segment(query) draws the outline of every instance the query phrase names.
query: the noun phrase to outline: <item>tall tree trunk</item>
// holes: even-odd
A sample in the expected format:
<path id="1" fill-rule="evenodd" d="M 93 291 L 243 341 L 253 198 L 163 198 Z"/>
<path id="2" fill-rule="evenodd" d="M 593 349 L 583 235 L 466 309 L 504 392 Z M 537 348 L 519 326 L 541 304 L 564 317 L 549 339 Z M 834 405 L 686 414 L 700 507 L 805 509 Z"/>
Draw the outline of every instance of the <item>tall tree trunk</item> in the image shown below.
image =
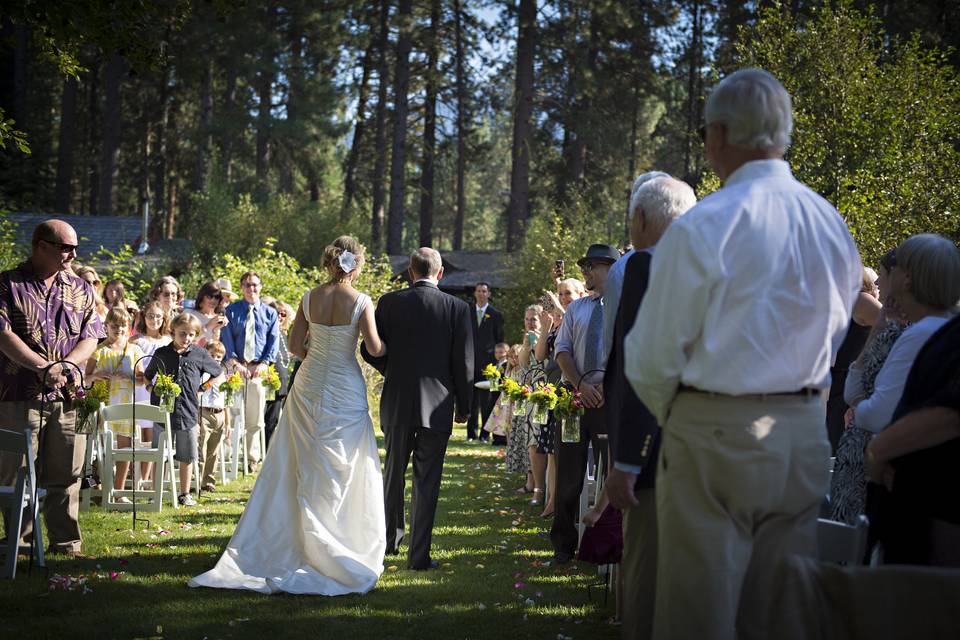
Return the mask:
<path id="1" fill-rule="evenodd" d="M 268 38 L 261 55 L 259 75 L 257 81 L 258 107 L 256 142 L 256 178 L 258 194 L 262 199 L 266 196 L 267 188 L 267 179 L 270 162 L 270 141 L 272 98 L 272 86 L 274 79 L 274 48 L 272 38 Z M 271 3 L 266 12 L 265 28 L 267 33 L 271 33 L 276 23 L 277 11 L 276 5 Z"/>
<path id="2" fill-rule="evenodd" d="M 341 220 L 346 220 L 356 193 L 356 171 L 361 147 L 366 127 L 366 113 L 369 96 L 369 82 L 374 62 L 374 52 L 376 48 L 376 39 L 372 35 L 375 28 L 371 20 L 370 29 L 371 37 L 363 56 L 361 78 L 358 93 L 357 109 L 353 135 L 350 149 L 345 162 L 344 179 L 344 191 L 341 212 Z"/>
<path id="3" fill-rule="evenodd" d="M 210 150 L 212 144 L 211 131 L 211 124 L 213 105 L 213 82 L 214 68 L 213 58 L 209 57 L 204 66 L 203 75 L 201 80 L 198 121 L 198 138 L 196 160 L 192 184 L 193 191 L 200 192 L 205 191 L 209 174 Z"/>
<path id="4" fill-rule="evenodd" d="M 167 188 L 165 214 L 165 230 L 164 237 L 169 239 L 174 237 L 179 209 L 179 196 L 181 189 L 179 168 L 177 163 L 178 155 L 178 141 L 177 136 L 167 136 L 167 145 L 168 159 L 166 163 L 167 170 L 166 179 Z M 180 104 L 175 93 L 170 102 L 168 125 L 171 131 L 175 131 L 177 127 L 177 122 L 180 115 Z"/>
<path id="5" fill-rule="evenodd" d="M 635 178 L 636 167 L 637 134 L 638 128 L 640 80 L 639 75 L 635 73 L 633 87 L 633 103 L 631 113 L 630 149 L 628 163 L 628 175 L 629 185 L 627 189 L 624 223 L 623 239 L 624 245 L 630 244 L 630 221 L 631 217 L 630 204 L 632 193 L 632 183 Z"/>
<path id="6" fill-rule="evenodd" d="M 55 192 L 55 210 L 59 213 L 70 214 L 72 209 L 72 183 L 74 168 L 74 149 L 76 122 L 76 107 L 78 84 L 77 79 L 71 76 L 64 79 L 61 100 L 61 108 L 59 134 L 57 168 Z"/>
<path id="7" fill-rule="evenodd" d="M 684 180 L 691 184 L 697 184 L 693 179 L 694 170 L 693 163 L 694 141 L 695 133 L 698 129 L 700 107 L 699 102 L 700 53 L 702 48 L 702 0 L 693 0 L 691 8 L 691 24 L 692 28 L 689 55 L 689 61 L 686 112 L 686 124 L 684 154 Z"/>
<path id="8" fill-rule="evenodd" d="M 377 49 L 378 57 L 378 100 L 375 124 L 375 161 L 372 190 L 371 241 L 373 253 L 379 252 L 383 246 L 384 204 L 384 188 L 387 154 L 386 130 L 387 96 L 389 81 L 389 69 L 387 55 L 389 32 L 389 24 L 390 0 L 381 0 Z"/>
<path id="9" fill-rule="evenodd" d="M 289 79 L 289 87 L 287 99 L 287 125 L 293 125 L 293 130 L 297 131 L 300 124 L 300 119 L 303 115 L 300 106 L 303 99 L 304 83 L 303 36 L 302 24 L 297 13 L 292 12 L 290 18 L 290 30 L 288 41 L 290 52 L 290 57 L 286 72 Z M 298 153 L 299 141 L 292 136 L 288 134 L 280 142 L 286 152 L 282 161 L 278 163 L 279 181 L 279 191 L 286 193 L 293 193 L 295 186 L 294 177 L 298 159 L 303 158 L 304 167 L 308 172 L 313 170 L 311 166 L 308 170 L 307 165 L 311 164 L 310 156 L 304 157 Z"/>
<path id="10" fill-rule="evenodd" d="M 529 216 L 529 193 L 530 147 L 532 140 L 532 123 L 534 76 L 533 72 L 535 48 L 536 0 L 519 0 L 519 9 L 517 51 L 517 63 L 515 83 L 515 106 L 512 148 L 512 159 L 510 197 L 507 213 L 507 252 L 513 251 L 523 245 L 526 222 Z"/>
<path id="11" fill-rule="evenodd" d="M 151 136 L 151 119 L 148 113 L 144 113 L 142 120 L 142 129 L 140 143 L 140 176 L 138 188 L 138 198 L 137 203 L 139 210 L 142 216 L 144 206 L 151 201 L 150 168 Z M 155 239 L 151 234 L 148 228 L 148 237 L 140 239 L 143 241 L 152 241 Z"/>
<path id="12" fill-rule="evenodd" d="M 226 117 L 232 121 L 236 113 L 237 70 L 234 64 L 228 64 L 226 69 L 223 98 L 223 110 Z M 220 170 L 225 182 L 229 184 L 232 178 L 232 160 L 234 137 L 233 132 L 225 131 L 221 138 L 220 145 Z"/>
<path id="13" fill-rule="evenodd" d="M 14 24 L 15 45 L 14 56 L 13 103 L 10 115 L 15 122 L 15 128 L 24 131 L 29 131 L 30 127 L 28 121 L 28 68 L 30 36 L 30 28 L 22 24 Z"/>
<path id="14" fill-rule="evenodd" d="M 87 81 L 88 116 L 85 120 L 85 143 L 84 148 L 87 159 L 86 169 L 84 172 L 86 188 L 85 213 L 89 215 L 96 212 L 99 193 L 99 172 L 96 149 L 98 140 L 100 140 L 99 129 L 96 125 L 100 113 L 99 102 L 99 76 L 101 64 L 97 61 L 90 63 L 90 70 L 86 77 Z"/>
<path id="15" fill-rule="evenodd" d="M 97 213 L 101 215 L 113 215 L 116 202 L 116 195 L 118 172 L 118 161 L 120 141 L 121 113 L 121 93 L 120 89 L 125 63 L 119 54 L 113 53 L 106 66 L 104 84 L 104 108 L 100 183 Z"/>
<path id="16" fill-rule="evenodd" d="M 455 25 L 457 119 L 456 123 L 457 129 L 457 150 L 456 187 L 457 197 L 453 241 L 453 250 L 459 250 L 463 249 L 463 238 L 466 202 L 465 193 L 467 114 L 466 116 L 467 103 L 466 78 L 464 61 L 463 22 L 462 8 L 460 0 L 454 0 Z"/>
<path id="17" fill-rule="evenodd" d="M 423 247 L 432 246 L 433 221 L 434 215 L 434 168 L 436 144 L 437 65 L 438 57 L 437 35 L 440 21 L 440 0 L 431 0 L 431 19 L 426 45 L 428 58 L 427 65 L 424 110 L 423 150 L 420 189 L 419 245 Z"/>
<path id="18" fill-rule="evenodd" d="M 154 183 L 153 187 L 155 219 L 159 220 L 166 210 L 167 194 L 166 186 L 168 150 L 168 139 L 167 132 L 170 128 L 171 101 L 170 94 L 170 84 L 171 68 L 169 64 L 165 64 L 159 73 L 158 78 L 160 82 L 157 110 L 159 117 L 155 130 L 156 136 L 154 147 Z M 166 233 L 161 229 L 157 230 L 161 233 Z"/>
<path id="19" fill-rule="evenodd" d="M 399 32 L 397 40 L 394 85 L 394 117 L 391 156 L 390 197 L 387 219 L 387 254 L 401 254 L 405 206 L 405 184 L 407 121 L 409 107 L 408 98 L 409 76 L 409 58 L 412 45 L 412 0 L 400 0 L 398 11 Z"/>

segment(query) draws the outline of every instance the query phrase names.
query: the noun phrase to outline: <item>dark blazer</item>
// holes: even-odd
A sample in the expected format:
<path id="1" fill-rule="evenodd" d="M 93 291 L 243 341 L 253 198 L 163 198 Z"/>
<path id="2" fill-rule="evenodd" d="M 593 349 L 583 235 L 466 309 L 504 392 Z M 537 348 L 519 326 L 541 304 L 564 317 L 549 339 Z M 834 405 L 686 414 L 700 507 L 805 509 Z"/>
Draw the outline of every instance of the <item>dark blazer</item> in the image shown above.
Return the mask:
<path id="1" fill-rule="evenodd" d="M 381 427 L 386 430 L 392 427 L 424 427 L 448 434 L 452 432 L 454 413 L 465 416 L 469 413 L 473 390 L 474 355 L 473 334 L 469 326 L 472 310 L 466 302 L 442 292 L 432 283 L 421 281 L 406 289 L 386 294 L 380 298 L 375 314 L 378 332 L 387 346 L 387 356 L 374 358 L 361 346 L 362 357 L 385 376 L 380 407 Z"/>
<path id="2" fill-rule="evenodd" d="M 482 380 L 482 370 L 488 364 L 497 363 L 494 355 L 496 343 L 504 342 L 504 319 L 502 313 L 495 309 L 492 305 L 488 305 L 485 315 L 491 316 L 488 318 L 484 318 L 479 327 L 476 321 L 476 304 L 469 305 L 471 316 L 471 325 L 473 330 L 474 348 L 475 353 L 474 360 L 474 381 Z"/>
<path id="3" fill-rule="evenodd" d="M 609 443 L 613 461 L 642 466 L 642 472 L 637 480 L 636 488 L 649 488 L 654 486 L 655 470 L 660 441 L 660 430 L 655 419 L 634 391 L 624 373 L 624 338 L 633 326 L 648 285 L 652 255 L 644 251 L 638 251 L 627 260 L 621 296 L 614 328 L 613 342 L 604 377 L 604 390 Z"/>

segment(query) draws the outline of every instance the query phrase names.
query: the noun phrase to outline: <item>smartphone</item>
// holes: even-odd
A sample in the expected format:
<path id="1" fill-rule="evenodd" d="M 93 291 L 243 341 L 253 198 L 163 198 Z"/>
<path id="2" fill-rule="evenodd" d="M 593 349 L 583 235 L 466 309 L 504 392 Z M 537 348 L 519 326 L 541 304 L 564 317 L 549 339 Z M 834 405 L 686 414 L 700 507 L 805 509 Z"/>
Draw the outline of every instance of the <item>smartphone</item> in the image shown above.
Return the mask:
<path id="1" fill-rule="evenodd" d="M 558 275 L 562 279 L 564 276 L 564 259 L 557 259 L 555 262 L 555 269 Z"/>

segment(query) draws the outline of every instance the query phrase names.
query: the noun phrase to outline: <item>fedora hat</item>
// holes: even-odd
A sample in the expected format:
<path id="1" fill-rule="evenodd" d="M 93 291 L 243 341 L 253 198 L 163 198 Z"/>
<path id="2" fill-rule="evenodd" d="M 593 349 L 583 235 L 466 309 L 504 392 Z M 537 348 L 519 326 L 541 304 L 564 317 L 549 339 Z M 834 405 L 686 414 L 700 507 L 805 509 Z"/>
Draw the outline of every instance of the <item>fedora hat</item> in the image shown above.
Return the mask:
<path id="1" fill-rule="evenodd" d="M 621 257 L 619 251 L 610 245 L 602 244 L 592 244 L 588 249 L 585 256 L 581 258 L 577 261 L 578 266 L 582 266 L 587 262 L 606 262 L 611 264 L 615 262 Z"/>
<path id="2" fill-rule="evenodd" d="M 220 278 L 214 281 L 214 283 L 220 290 L 223 295 L 228 298 L 232 300 L 238 297 L 236 293 L 232 290 L 230 281 L 225 278 Z"/>

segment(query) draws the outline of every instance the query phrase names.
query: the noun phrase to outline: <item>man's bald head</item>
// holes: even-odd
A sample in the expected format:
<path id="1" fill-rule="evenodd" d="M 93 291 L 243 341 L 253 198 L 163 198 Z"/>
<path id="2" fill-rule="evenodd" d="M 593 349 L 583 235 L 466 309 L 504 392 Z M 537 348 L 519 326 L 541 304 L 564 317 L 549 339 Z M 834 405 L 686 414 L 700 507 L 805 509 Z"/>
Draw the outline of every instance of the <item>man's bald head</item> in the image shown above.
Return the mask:
<path id="1" fill-rule="evenodd" d="M 37 224 L 32 237 L 32 247 L 36 247 L 38 243 L 42 240 L 57 244 L 78 245 L 76 233 L 72 226 L 63 221 L 55 219 L 51 219 Z"/>
<path id="2" fill-rule="evenodd" d="M 422 247 L 413 252 L 410 259 L 410 270 L 415 278 L 437 278 L 442 269 L 442 260 L 438 251 L 428 247 Z"/>

